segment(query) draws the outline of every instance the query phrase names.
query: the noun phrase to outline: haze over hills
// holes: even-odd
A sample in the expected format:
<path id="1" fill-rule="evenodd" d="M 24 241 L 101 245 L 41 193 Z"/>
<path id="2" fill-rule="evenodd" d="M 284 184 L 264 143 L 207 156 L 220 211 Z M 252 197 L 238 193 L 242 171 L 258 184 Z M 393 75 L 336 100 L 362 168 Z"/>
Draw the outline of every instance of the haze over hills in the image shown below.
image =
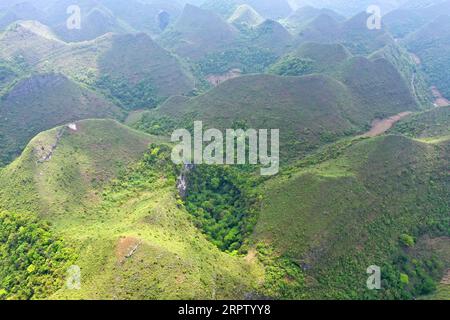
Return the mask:
<path id="1" fill-rule="evenodd" d="M 228 22 L 231 23 L 239 25 L 256 26 L 260 24 L 264 21 L 264 18 L 250 6 L 245 4 L 238 7 L 237 7 L 233 14 L 228 18 Z"/>
<path id="2" fill-rule="evenodd" d="M 292 7 L 287 0 L 205 0 L 201 5 L 203 8 L 212 10 L 216 12 L 224 17 L 229 17 L 239 6 L 244 5 L 248 5 L 254 9 L 265 18 L 275 20 L 284 18 L 288 16 L 292 11 Z"/>
<path id="3" fill-rule="evenodd" d="M 353 54 L 368 54 L 374 51 L 394 42 L 393 38 L 389 34 L 384 28 L 371 30 L 367 26 L 367 22 L 370 15 L 363 12 L 341 23 L 338 22 L 331 17 L 323 14 L 319 16 L 306 26 L 301 32 L 297 40 L 298 43 L 310 42 L 329 43 L 334 43 L 338 42 L 344 44 Z"/>
<path id="4" fill-rule="evenodd" d="M 395 37 L 402 38 L 424 26 L 426 24 L 431 22 L 439 16 L 450 11 L 450 1 L 446 0 L 435 0 L 433 1 L 409 1 L 399 8 L 387 14 L 383 19 L 389 30 Z"/>
<path id="5" fill-rule="evenodd" d="M 179 60 L 160 47 L 148 36 L 144 34 L 128 35 L 115 35 L 109 34 L 94 40 L 77 44 L 70 44 L 60 41 L 46 26 L 34 21 L 25 21 L 12 26 L 7 31 L 3 33 L 0 39 L 4 49 L 0 54 L 1 58 L 14 63 L 20 57 L 27 67 L 39 72 L 45 72 L 52 71 L 64 73 L 76 80 L 95 87 L 99 85 L 103 86 L 112 85 L 108 83 L 97 84 L 100 80 L 114 82 L 119 82 L 125 79 L 129 84 L 131 90 L 145 80 L 147 85 L 153 88 L 152 94 L 154 99 L 161 99 L 174 94 L 186 94 L 194 88 L 194 80 L 188 69 L 183 66 Z M 154 101 L 148 100 L 146 106 L 151 106 Z M 131 101 L 121 101 L 126 103 Z"/>
<path id="6" fill-rule="evenodd" d="M 328 8 L 348 17 L 352 16 L 361 12 L 366 11 L 369 6 L 375 5 L 380 7 L 383 15 L 391 11 L 400 7 L 404 4 L 410 0 L 373 0 L 375 1 L 367 0 L 300 0 L 290 0 L 291 5 L 296 9 L 308 5 L 313 6 L 317 8 Z"/>
<path id="7" fill-rule="evenodd" d="M 212 11 L 202 9 L 188 4 L 185 7 L 182 14 L 175 24 L 162 34 L 160 41 L 165 47 L 169 48 L 181 56 L 193 59 L 200 59 L 204 54 L 225 49 L 229 45 L 238 37 L 238 30 Z"/>
<path id="8" fill-rule="evenodd" d="M 339 22 L 341 22 L 346 19 L 344 17 L 329 9 L 318 9 L 314 7 L 310 6 L 305 6 L 299 8 L 285 19 L 282 20 L 283 23 L 292 33 L 297 34 L 313 20 L 321 15 L 326 15 L 330 17 Z"/>

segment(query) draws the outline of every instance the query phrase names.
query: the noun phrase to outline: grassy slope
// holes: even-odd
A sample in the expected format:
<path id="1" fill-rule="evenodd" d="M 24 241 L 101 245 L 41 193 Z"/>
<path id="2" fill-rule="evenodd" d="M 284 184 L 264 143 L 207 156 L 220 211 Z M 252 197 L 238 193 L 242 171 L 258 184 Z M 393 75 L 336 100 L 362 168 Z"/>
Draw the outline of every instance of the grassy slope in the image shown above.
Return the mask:
<path id="1" fill-rule="evenodd" d="M 426 75 L 421 68 L 417 66 L 415 61 L 407 51 L 399 45 L 395 44 L 385 46 L 385 47 L 371 54 L 369 58 L 372 60 L 383 58 L 390 62 L 401 74 L 406 82 L 408 83 L 412 94 L 420 105 L 424 108 L 432 107 L 433 103 L 429 86 L 426 80 Z"/>
<path id="2" fill-rule="evenodd" d="M 383 20 L 391 33 L 397 38 L 402 38 L 416 31 L 439 16 L 450 10 L 450 1 L 446 0 L 437 0 L 433 1 L 423 1 L 420 3 L 417 1 L 410 1 L 405 5 L 393 11 L 386 14 L 383 18 Z"/>
<path id="3" fill-rule="evenodd" d="M 187 57 L 195 60 L 200 58 L 207 53 L 223 50 L 237 38 L 239 32 L 236 28 L 229 24 L 223 19 L 215 13 L 211 11 L 198 8 L 192 5 L 187 4 L 184 9 L 182 14 L 178 19 L 175 24 L 170 27 L 161 35 L 160 42 L 165 48 L 168 48 L 183 57 Z"/>
<path id="4" fill-rule="evenodd" d="M 358 142 L 349 147 L 339 156 L 331 156 L 331 160 L 321 161 L 312 161 L 313 165 L 306 166 L 265 185 L 265 199 L 254 237 L 255 241 L 263 241 L 273 245 L 279 253 L 294 260 L 304 269 L 308 285 L 307 298 L 351 298 L 372 296 L 366 289 L 366 267 L 374 264 L 382 266 L 390 261 L 392 255 L 399 247 L 398 238 L 403 233 L 419 234 L 431 228 L 438 220 L 443 226 L 449 209 L 448 186 L 448 173 L 444 170 L 448 165 L 448 141 L 439 145 L 429 145 L 398 136 L 386 136 Z M 381 291 L 373 297 L 393 298 L 393 292 Z"/>
<path id="5" fill-rule="evenodd" d="M 313 71 L 317 73 L 332 73 L 337 71 L 341 66 L 341 64 L 348 60 L 352 55 L 343 45 L 339 44 L 326 44 L 310 42 L 302 44 L 298 49 L 293 51 L 290 55 L 302 58 L 309 59 L 313 60 Z"/>
<path id="6" fill-rule="evenodd" d="M 394 41 L 384 28 L 377 30 L 369 30 L 367 27 L 367 22 L 369 15 L 364 12 L 340 23 L 326 14 L 322 14 L 305 26 L 297 37 L 297 43 L 300 44 L 307 42 L 332 43 L 340 43 L 344 45 L 354 54 L 369 54 L 389 44 L 392 44 Z"/>
<path id="7" fill-rule="evenodd" d="M 164 117 L 169 118 L 179 126 L 192 126 L 194 120 L 203 120 L 205 126 L 222 129 L 231 128 L 241 122 L 245 122 L 245 127 L 254 128 L 280 129 L 281 140 L 283 156 L 296 157 L 331 139 L 335 139 L 358 128 L 350 120 L 355 107 L 345 87 L 337 81 L 325 76 L 289 77 L 282 77 L 266 75 L 252 75 L 229 80 L 218 87 L 203 95 L 189 100 L 178 98 L 171 99 L 157 109 L 148 113 L 144 120 Z"/>
<path id="8" fill-rule="evenodd" d="M 349 132 L 361 130 L 377 117 L 386 117 L 405 111 L 414 111 L 420 108 L 412 95 L 407 82 L 391 63 L 383 58 L 372 61 L 363 57 L 349 57 L 343 47 L 332 45 L 316 45 L 310 44 L 300 47 L 300 52 L 308 58 L 316 55 L 319 60 L 318 64 L 327 59 L 316 54 L 323 46 L 332 51 L 337 51 L 343 56 L 341 65 L 330 73 L 342 82 L 337 81 L 325 75 L 313 75 L 302 77 L 281 77 L 266 75 L 252 75 L 229 80 L 204 95 L 189 100 L 183 99 L 172 99 L 144 117 L 144 121 L 160 117 L 170 118 L 176 125 L 187 125 L 194 120 L 203 120 L 209 127 L 228 128 L 239 121 L 244 121 L 249 128 L 281 128 L 282 150 L 283 155 L 299 157 L 325 143 L 333 141 Z"/>
<path id="9" fill-rule="evenodd" d="M 444 97 L 450 98 L 450 77 L 447 71 L 450 66 L 450 14 L 440 16 L 414 33 L 409 35 L 405 40 L 406 45 L 408 49 L 418 55 L 422 62 L 423 69 L 428 77 L 429 83 L 436 86 L 441 92 Z"/>
<path id="10" fill-rule="evenodd" d="M 55 51 L 64 47 L 64 43 L 56 38 L 56 37 L 46 26 L 34 21 L 26 21 L 22 22 L 18 22 L 13 24 L 0 35 L 0 45 L 2 49 L 0 53 L 0 58 L 7 60 L 18 60 L 16 62 L 31 66 L 43 59 Z"/>
<path id="11" fill-rule="evenodd" d="M 407 136 L 420 139 L 430 140 L 441 139 L 450 136 L 450 107 L 442 107 L 438 108 L 435 108 L 431 110 L 412 115 L 399 122 L 391 131 L 394 133 L 400 133 Z"/>
<path id="12" fill-rule="evenodd" d="M 11 210 L 35 211 L 52 224 L 53 231 L 64 239 L 78 254 L 80 258 L 76 262 L 82 269 L 82 290 L 72 291 L 62 288 L 52 298 L 146 299 L 191 298 L 242 298 L 244 294 L 251 291 L 256 280 L 262 276 L 261 270 L 254 262 L 222 253 L 196 229 L 189 218 L 189 214 L 177 205 L 174 177 L 167 177 L 162 173 L 144 179 L 142 186 L 137 187 L 126 180 L 119 180 L 119 188 L 107 187 L 109 182 L 129 165 L 139 160 L 150 142 L 161 143 L 161 139 L 136 132 L 113 121 L 107 120 L 89 120 L 77 122 L 78 130 L 74 132 L 66 127 L 51 160 L 41 163 L 35 161 L 43 156 L 42 146 L 47 150 L 54 142 L 59 128 L 39 134 L 26 149 L 21 157 L 0 172 L 0 207 Z M 140 246 L 130 259 L 125 257 L 136 243 Z"/>
<path id="13" fill-rule="evenodd" d="M 30 139 L 40 132 L 68 122 L 89 118 L 115 118 L 119 119 L 123 117 L 122 110 L 95 93 L 78 85 L 62 75 L 54 74 L 43 74 L 26 78 L 19 82 L 6 94 L 2 98 L 0 105 L 0 119 L 1 160 L 7 162 L 20 154 Z"/>
<path id="14" fill-rule="evenodd" d="M 60 72 L 79 82 L 96 87 L 98 79 L 104 76 L 111 77 L 113 81 L 125 81 L 130 84 L 131 88 L 144 81 L 156 90 L 156 95 L 160 98 L 164 98 L 174 94 L 184 94 L 190 92 L 194 87 L 194 78 L 178 59 L 160 47 L 148 36 L 144 34 L 113 35 L 108 34 L 93 40 L 79 43 L 66 43 L 59 40 L 46 26 L 34 21 L 26 21 L 14 24 L 1 35 L 0 40 L 3 49 L 0 53 L 0 58 L 24 65 L 26 69 L 38 72 Z"/>
<path id="15" fill-rule="evenodd" d="M 354 57 L 344 64 L 338 77 L 349 89 L 357 104 L 361 107 L 360 114 L 366 119 L 371 115 L 376 115 L 376 117 L 383 117 L 401 112 L 406 110 L 411 111 L 419 110 L 419 106 L 412 94 L 408 83 L 394 66 L 385 59 L 381 58 L 372 61 L 362 57 Z"/>
<path id="16" fill-rule="evenodd" d="M 258 25 L 264 21 L 264 18 L 250 6 L 246 4 L 239 6 L 228 19 L 227 21 L 230 23 L 239 25 L 243 24 L 249 26 L 254 26 Z"/>
<path id="17" fill-rule="evenodd" d="M 298 9 L 291 14 L 286 18 L 280 21 L 288 30 L 294 34 L 298 34 L 299 32 L 316 18 L 321 15 L 325 14 L 331 17 L 337 21 L 342 21 L 346 19 L 344 17 L 329 9 L 320 9 L 310 6 L 303 6 Z"/>

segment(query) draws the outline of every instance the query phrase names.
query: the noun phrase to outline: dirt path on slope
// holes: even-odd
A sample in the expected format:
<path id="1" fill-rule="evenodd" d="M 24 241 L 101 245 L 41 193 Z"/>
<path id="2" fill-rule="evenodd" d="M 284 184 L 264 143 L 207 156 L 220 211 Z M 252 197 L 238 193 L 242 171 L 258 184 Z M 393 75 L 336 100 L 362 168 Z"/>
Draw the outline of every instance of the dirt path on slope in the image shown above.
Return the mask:
<path id="1" fill-rule="evenodd" d="M 393 127 L 396 123 L 412 113 L 413 112 L 402 112 L 398 114 L 385 119 L 376 119 L 372 122 L 372 126 L 371 130 L 361 136 L 364 137 L 375 137 L 383 134 Z"/>

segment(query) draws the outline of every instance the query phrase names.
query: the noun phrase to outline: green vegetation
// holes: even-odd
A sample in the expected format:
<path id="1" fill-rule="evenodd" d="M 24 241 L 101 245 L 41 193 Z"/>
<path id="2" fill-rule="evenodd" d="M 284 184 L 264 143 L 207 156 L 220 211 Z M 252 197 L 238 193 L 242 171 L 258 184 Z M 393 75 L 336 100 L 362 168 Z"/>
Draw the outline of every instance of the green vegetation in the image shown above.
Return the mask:
<path id="1" fill-rule="evenodd" d="M 113 79 L 108 75 L 103 75 L 96 81 L 95 86 L 101 89 L 106 90 L 108 95 L 113 99 L 117 99 L 122 107 L 127 110 L 149 109 L 154 107 L 160 102 L 152 85 L 151 81 L 146 80 L 142 80 L 136 85 L 132 85 L 125 79 Z"/>
<path id="2" fill-rule="evenodd" d="M 309 24 L 315 19 L 322 15 L 326 15 L 333 18 L 335 20 L 340 22 L 346 19 L 344 17 L 329 9 L 323 8 L 321 9 L 311 6 L 306 5 L 299 8 L 289 16 L 282 20 L 282 24 L 291 32 L 294 34 L 298 34 Z"/>
<path id="3" fill-rule="evenodd" d="M 20 158 L 2 170 L 0 177 L 0 205 L 17 211 L 34 209 L 44 220 L 51 222 L 51 229 L 62 237 L 67 244 L 73 247 L 78 257 L 74 263 L 81 268 L 82 281 L 80 290 L 69 290 L 62 288 L 50 297 L 60 299 L 219 299 L 244 298 L 247 293 L 254 292 L 263 276 L 263 269 L 256 260 L 248 261 L 241 256 L 233 256 L 222 252 L 195 227 L 192 217 L 180 202 L 175 188 L 176 170 L 168 157 L 171 148 L 157 138 L 136 132 L 113 121 L 99 120 L 79 121 L 77 133 L 64 132 L 50 162 L 36 163 L 41 147 L 52 143 L 56 130 L 45 132 L 34 139 Z"/>
<path id="4" fill-rule="evenodd" d="M 262 73 L 270 65 L 276 61 L 276 55 L 269 50 L 255 47 L 242 47 L 240 48 L 235 48 L 220 52 L 207 54 L 203 59 L 199 61 L 199 68 L 203 75 L 218 74 L 222 74 L 234 69 L 238 69 L 245 73 Z"/>
<path id="5" fill-rule="evenodd" d="M 387 136 L 378 138 L 357 140 L 337 148 L 325 148 L 320 157 L 303 163 L 297 169 L 267 183 L 263 187 L 264 198 L 260 215 L 254 234 L 254 241 L 269 242 L 280 255 L 302 266 L 304 274 L 300 278 L 307 277 L 314 285 L 308 286 L 302 291 L 303 297 L 311 298 L 354 299 L 358 298 L 377 299 L 409 299 L 431 292 L 442 275 L 442 258 L 411 256 L 408 250 L 417 246 L 411 237 L 418 239 L 425 235 L 437 237 L 449 234 L 447 213 L 449 209 L 448 188 L 448 173 L 442 170 L 448 165 L 448 156 L 440 156 L 448 147 L 448 142 L 440 145 L 428 145 L 397 136 Z M 375 292 L 366 289 L 366 268 L 374 264 L 382 267 L 382 290 Z"/>
<path id="6" fill-rule="evenodd" d="M 66 247 L 62 240 L 57 238 L 50 229 L 49 225 L 41 221 L 37 216 L 28 213 L 15 213 L 0 211 L 0 299 L 40 299 L 45 298 L 63 286 L 66 270 L 75 259 L 72 250 Z"/>
<path id="7" fill-rule="evenodd" d="M 263 22 L 264 18 L 257 13 L 251 6 L 244 4 L 236 8 L 232 15 L 228 18 L 228 22 L 231 23 L 238 25 L 242 25 L 252 27 L 252 26 L 256 26 Z"/>
<path id="8" fill-rule="evenodd" d="M 313 61 L 308 59 L 303 59 L 298 57 L 290 56 L 286 56 L 270 67 L 268 70 L 269 73 L 284 76 L 300 76 L 310 74 L 313 69 L 312 67 Z"/>
<path id="9" fill-rule="evenodd" d="M 393 44 L 384 47 L 370 55 L 370 59 L 373 61 L 382 58 L 390 62 L 398 71 L 402 75 L 405 82 L 409 84 L 411 93 L 423 109 L 433 107 L 433 100 L 425 74 L 420 66 L 408 52 L 398 44 Z"/>
<path id="10" fill-rule="evenodd" d="M 152 118 L 148 113 L 144 113 L 137 122 L 133 123 L 133 127 L 138 130 L 150 134 L 163 136 L 164 135 L 168 136 L 172 132 L 176 129 L 176 125 L 174 121 L 167 117 L 156 118 Z"/>
<path id="11" fill-rule="evenodd" d="M 439 108 L 435 108 L 431 110 L 412 115 L 399 122 L 391 131 L 393 133 L 399 133 L 410 137 L 422 139 L 430 139 L 450 136 L 450 107 L 441 107 Z"/>
<path id="12" fill-rule="evenodd" d="M 446 15 L 442 15 L 432 22 L 426 25 L 414 33 L 408 36 L 405 40 L 407 48 L 411 51 L 418 55 L 421 60 L 424 72 L 427 74 L 430 85 L 435 85 L 441 92 L 443 96 L 450 99 L 450 76 L 447 70 L 449 69 L 450 65 L 450 16 Z"/>
<path id="13" fill-rule="evenodd" d="M 123 112 L 117 107 L 92 91 L 78 85 L 64 76 L 57 74 L 45 74 L 26 78 L 17 83 L 0 101 L 0 153 L 0 163 L 8 163 L 19 155 L 28 142 L 37 134 L 44 130 L 52 128 L 58 125 L 65 124 L 85 118 L 114 118 L 119 119 L 123 118 Z"/>
<path id="14" fill-rule="evenodd" d="M 232 252 L 240 249 L 248 235 L 250 235 L 257 220 L 256 207 L 258 197 L 255 193 L 255 184 L 250 177 L 244 175 L 232 167 L 212 166 L 202 165 L 204 166 L 197 166 L 187 175 L 188 185 L 188 191 L 185 200 L 186 204 L 186 208 L 194 217 L 195 224 L 207 234 L 209 239 L 222 250 Z"/>
<path id="15" fill-rule="evenodd" d="M 183 12 L 176 22 L 163 33 L 159 41 L 163 47 L 167 48 L 181 56 L 196 61 L 202 58 L 205 54 L 222 51 L 237 39 L 239 34 L 238 30 L 214 12 L 196 7 L 188 3 L 184 8 Z"/>

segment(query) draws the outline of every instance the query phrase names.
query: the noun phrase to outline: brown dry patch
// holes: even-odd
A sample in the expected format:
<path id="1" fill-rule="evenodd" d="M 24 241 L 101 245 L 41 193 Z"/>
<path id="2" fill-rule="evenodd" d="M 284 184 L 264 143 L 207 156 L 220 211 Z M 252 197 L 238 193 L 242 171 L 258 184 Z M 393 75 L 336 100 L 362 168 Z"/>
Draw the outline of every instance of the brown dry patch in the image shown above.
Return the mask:
<path id="1" fill-rule="evenodd" d="M 434 102 L 437 107 L 445 107 L 450 106 L 450 101 L 444 97 L 443 97 L 441 93 L 438 89 L 438 88 L 434 86 L 430 88 L 435 99 L 435 102 Z"/>
<path id="2" fill-rule="evenodd" d="M 184 274 L 180 274 L 175 277 L 176 281 L 177 284 L 181 284 L 184 283 L 185 279 L 186 281 L 186 276 Z"/>
<path id="3" fill-rule="evenodd" d="M 245 261 L 249 264 L 253 263 L 256 260 L 257 256 L 257 251 L 253 248 L 254 249 L 250 249 L 246 257 L 245 256 Z"/>
<path id="4" fill-rule="evenodd" d="M 138 248 L 140 246 L 141 242 L 140 240 L 133 237 L 121 237 L 118 242 L 118 243 L 116 247 L 116 257 L 118 261 L 118 262 L 122 263 L 128 258 L 132 256 Z"/>
<path id="5" fill-rule="evenodd" d="M 375 137 L 385 133 L 386 132 L 396 123 L 407 116 L 413 113 L 411 112 L 403 112 L 388 118 L 384 119 L 377 119 L 372 122 L 372 126 L 371 130 L 364 134 L 363 137 Z"/>
<path id="6" fill-rule="evenodd" d="M 214 86 L 217 86 L 223 82 L 230 79 L 236 78 L 241 76 L 242 72 L 240 69 L 232 69 L 226 73 L 218 75 L 208 75 L 206 78 L 208 82 Z"/>
<path id="7" fill-rule="evenodd" d="M 445 274 L 442 280 L 441 279 L 441 284 L 448 285 L 450 285 L 450 268 Z"/>

